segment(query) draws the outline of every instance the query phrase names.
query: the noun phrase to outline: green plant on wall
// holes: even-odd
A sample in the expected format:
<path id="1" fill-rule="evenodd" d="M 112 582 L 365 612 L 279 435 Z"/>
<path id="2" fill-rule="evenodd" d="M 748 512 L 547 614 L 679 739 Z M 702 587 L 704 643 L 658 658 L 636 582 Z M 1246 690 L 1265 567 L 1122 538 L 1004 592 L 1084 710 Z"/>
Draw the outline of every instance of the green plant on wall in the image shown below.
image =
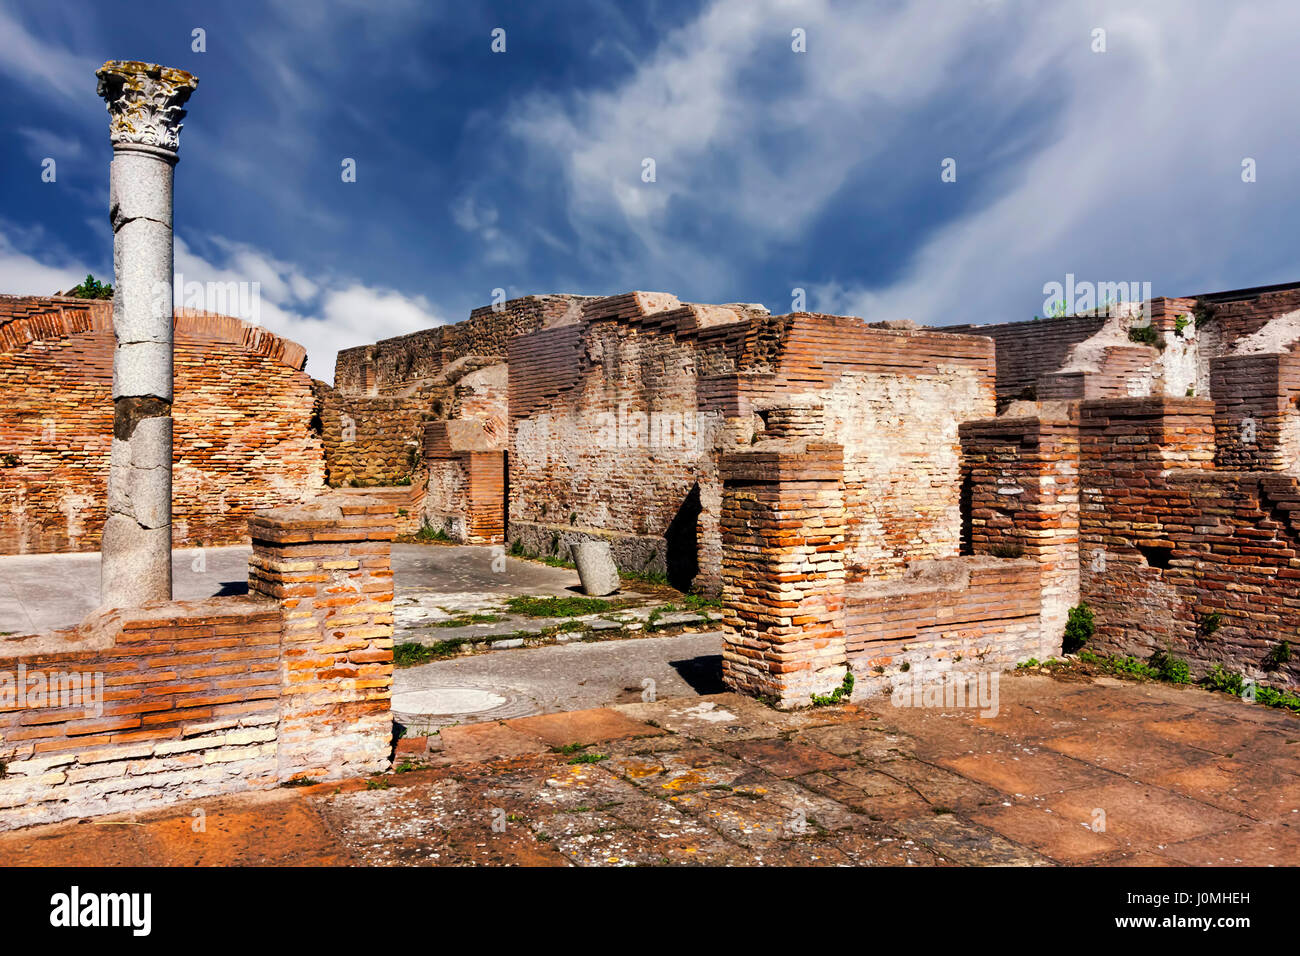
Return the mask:
<path id="1" fill-rule="evenodd" d="M 1283 640 L 1271 648 L 1264 661 L 1264 669 L 1271 671 L 1276 670 L 1291 660 L 1292 654 L 1291 646 L 1288 641 Z"/>
<path id="2" fill-rule="evenodd" d="M 1065 653 L 1073 653 L 1079 650 L 1091 639 L 1095 632 L 1095 620 L 1093 612 L 1087 602 L 1083 602 L 1068 610 L 1063 642 L 1063 649 Z"/>

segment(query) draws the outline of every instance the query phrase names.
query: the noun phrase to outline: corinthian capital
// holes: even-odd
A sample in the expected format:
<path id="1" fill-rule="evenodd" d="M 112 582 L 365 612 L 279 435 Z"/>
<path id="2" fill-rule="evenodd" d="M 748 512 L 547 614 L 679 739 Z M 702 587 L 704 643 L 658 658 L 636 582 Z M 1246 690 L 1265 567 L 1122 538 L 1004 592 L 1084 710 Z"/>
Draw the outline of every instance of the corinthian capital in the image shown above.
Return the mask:
<path id="1" fill-rule="evenodd" d="M 99 95 L 105 99 L 110 116 L 110 132 L 113 145 L 150 147 L 175 153 L 179 146 L 179 134 L 186 111 L 183 107 L 198 83 L 197 78 L 185 71 L 137 61 L 108 61 L 97 71 Z"/>

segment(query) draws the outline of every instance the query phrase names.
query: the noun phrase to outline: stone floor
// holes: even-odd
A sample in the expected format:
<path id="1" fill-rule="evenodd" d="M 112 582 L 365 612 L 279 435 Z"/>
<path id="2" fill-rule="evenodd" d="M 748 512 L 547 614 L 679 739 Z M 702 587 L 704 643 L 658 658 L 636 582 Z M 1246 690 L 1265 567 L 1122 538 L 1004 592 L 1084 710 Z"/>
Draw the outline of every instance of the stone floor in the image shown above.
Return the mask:
<path id="1" fill-rule="evenodd" d="M 696 696 L 721 692 L 721 633 L 715 631 L 525 648 L 470 655 L 396 670 L 393 706 L 396 721 L 417 733 L 457 724 L 561 711 L 587 709 L 639 700 L 648 691 L 660 698 Z"/>
<path id="2" fill-rule="evenodd" d="M 1001 679 L 997 717 L 983 718 L 973 711 L 845 706 L 782 714 L 735 694 L 645 702 L 448 728 L 434 738 L 403 742 L 398 760 L 424 759 L 430 766 L 375 778 L 177 805 L 151 813 L 45 826 L 0 835 L 0 864 L 723 865 L 1292 865 L 1300 863 L 1300 724 L 1296 717 L 1190 687 L 1008 675 Z"/>

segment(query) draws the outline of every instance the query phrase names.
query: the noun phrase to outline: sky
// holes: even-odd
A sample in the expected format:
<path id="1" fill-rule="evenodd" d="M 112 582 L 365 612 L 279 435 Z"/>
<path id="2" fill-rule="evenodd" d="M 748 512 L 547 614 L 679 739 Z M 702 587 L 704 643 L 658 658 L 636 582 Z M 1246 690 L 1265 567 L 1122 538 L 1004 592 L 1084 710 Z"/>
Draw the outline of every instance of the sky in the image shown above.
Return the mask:
<path id="1" fill-rule="evenodd" d="M 306 346 L 310 374 L 330 382 L 336 350 L 464 318 L 495 293 L 670 291 L 686 302 L 761 302 L 777 314 L 794 308 L 937 325 L 1015 321 L 1046 314 L 1045 287 L 1055 281 L 1150 283 L 1154 295 L 1182 295 L 1300 280 L 1300 86 L 1293 77 L 1300 8 L 1293 0 L 1175 0 L 1043 2 L 1039 0 L 670 0 L 441 3 L 433 0 L 248 0 L 219 4 L 164 0 L 0 0 L 0 293 L 46 295 L 112 272 L 108 118 L 93 73 L 107 59 L 141 59 L 191 71 L 200 79 L 183 129 L 175 183 L 175 261 L 184 283 L 257 283 L 257 322 Z"/>

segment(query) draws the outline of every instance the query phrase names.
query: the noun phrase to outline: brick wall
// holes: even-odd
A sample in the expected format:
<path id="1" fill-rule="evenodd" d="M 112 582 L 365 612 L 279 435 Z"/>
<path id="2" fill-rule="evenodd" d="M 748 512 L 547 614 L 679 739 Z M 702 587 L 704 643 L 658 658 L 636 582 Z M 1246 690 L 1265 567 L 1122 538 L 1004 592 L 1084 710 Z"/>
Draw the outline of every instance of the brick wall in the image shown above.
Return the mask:
<path id="1" fill-rule="evenodd" d="M 1004 406 L 1015 398 L 1033 398 L 1039 375 L 1062 368 L 1071 348 L 1100 331 L 1105 321 L 1104 316 L 1070 316 L 1000 324 L 948 326 L 942 327 L 937 331 L 983 336 L 993 339 L 996 347 L 996 392 L 999 406 Z"/>
<path id="2" fill-rule="evenodd" d="M 1300 308 L 1300 287 L 1283 287 L 1272 289 L 1251 289 L 1208 294 L 1183 300 L 1195 306 L 1199 301 L 1209 320 L 1203 324 L 1203 331 L 1213 335 L 1218 345 L 1216 354 L 1226 354 L 1240 340 L 1258 331 L 1272 319 Z"/>
<path id="3" fill-rule="evenodd" d="M 592 297 L 559 294 L 527 296 L 503 302 L 496 308 L 486 306 L 473 310 L 468 320 L 425 330 L 338 352 L 333 387 L 346 394 L 385 394 L 405 391 L 415 382 L 435 377 L 448 365 L 468 356 L 503 356 L 510 339 L 515 335 L 576 317 L 583 303 Z"/>
<path id="4" fill-rule="evenodd" d="M 302 347 L 237 319 L 181 310 L 175 320 L 175 403 L 173 407 L 173 539 L 177 546 L 245 541 L 247 517 L 256 510 L 300 500 L 318 492 L 323 482 L 321 442 L 312 429 L 314 401 Z M 68 299 L 1 297 L 0 302 L 0 553 L 97 550 L 103 523 L 113 415 L 111 394 L 113 342 L 111 302 Z"/>
<path id="5" fill-rule="evenodd" d="M 156 807 L 160 803 L 204 798 L 301 779 L 336 779 L 385 769 L 391 752 L 392 584 L 389 549 L 393 531 L 393 510 L 382 502 L 350 496 L 261 513 L 250 522 L 254 542 L 249 595 L 96 613 L 68 632 L 3 638 L 0 647 L 0 829 L 95 814 Z M 34 674 L 47 684 L 54 675 L 76 675 L 102 687 L 102 696 L 34 699 Z M 20 677 L 30 690 L 22 701 L 15 692 Z M 101 713 L 86 712 L 95 697 L 102 701 Z"/>
<path id="6" fill-rule="evenodd" d="M 1165 649 L 1189 661 L 1198 676 L 1216 662 L 1273 684 L 1295 686 L 1300 671 L 1294 663 L 1269 674 L 1262 663 L 1279 640 L 1295 641 L 1300 625 L 1300 483 L 1290 474 L 1214 470 L 1215 405 L 1205 400 L 1088 401 L 1081 409 L 1081 594 L 1097 614 L 1095 645 L 1103 651 L 1144 656 Z M 1211 614 L 1221 616 L 1218 629 L 1206 625 Z"/>
<path id="7" fill-rule="evenodd" d="M 782 706 L 807 706 L 813 694 L 827 695 L 840 684 L 847 664 L 855 674 L 855 696 L 866 696 L 890 686 L 913 669 L 929 674 L 960 667 L 965 671 L 1000 670 L 1039 653 L 1041 638 L 1040 568 L 1036 560 L 959 557 L 915 562 L 900 579 L 846 581 L 846 487 L 842 446 L 811 442 L 770 439 L 722 457 L 723 603 L 724 607 L 723 680 L 740 692 L 771 697 Z"/>
<path id="8" fill-rule="evenodd" d="M 958 666 L 964 670 L 1003 670 L 1023 660 L 1041 655 L 1040 576 L 1037 563 L 1029 559 L 1001 559 L 986 557 L 959 557 L 916 564 L 904 577 L 891 581 L 864 581 L 849 585 L 846 593 L 845 636 L 848 659 L 864 690 L 882 687 L 915 668 L 918 673 L 940 673 Z"/>
<path id="9" fill-rule="evenodd" d="M 1215 403 L 1215 430 L 1216 466 L 1226 469 L 1272 471 L 1295 470 L 1300 461 L 1300 367 L 1300 357 L 1291 352 L 1223 356 L 1213 361 L 1211 369 L 1212 393 Z"/>
<path id="10" fill-rule="evenodd" d="M 317 389 L 326 481 L 332 487 L 380 486 L 413 480 L 420 467 L 420 449 L 424 426 L 441 415 L 434 396 L 445 394 L 441 388 L 427 388 L 402 397 L 371 397 L 347 394 L 318 384 Z"/>

